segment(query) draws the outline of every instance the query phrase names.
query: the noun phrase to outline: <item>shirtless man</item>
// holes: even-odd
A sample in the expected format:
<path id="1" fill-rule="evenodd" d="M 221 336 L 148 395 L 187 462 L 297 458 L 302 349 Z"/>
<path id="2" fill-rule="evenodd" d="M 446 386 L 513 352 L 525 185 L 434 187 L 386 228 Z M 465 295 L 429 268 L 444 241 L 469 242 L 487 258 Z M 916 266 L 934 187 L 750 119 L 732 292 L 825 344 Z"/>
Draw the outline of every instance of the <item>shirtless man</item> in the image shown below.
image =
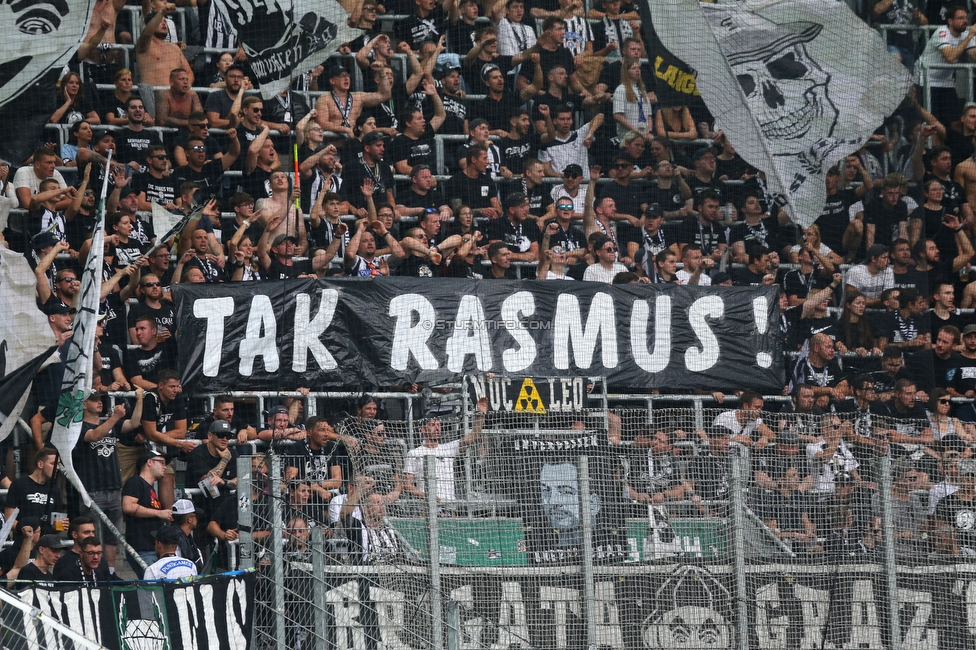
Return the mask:
<path id="1" fill-rule="evenodd" d="M 176 4 L 166 3 L 162 10 L 157 12 L 145 26 L 136 45 L 136 60 L 141 86 L 168 86 L 170 72 L 177 67 L 186 71 L 189 79 L 189 85 L 193 86 L 194 74 L 191 66 L 184 56 L 182 50 L 177 44 L 165 41 L 168 31 L 164 18 L 176 11 Z"/>
<path id="2" fill-rule="evenodd" d="M 202 111 L 203 107 L 197 94 L 191 87 L 191 77 L 183 68 L 175 68 L 170 73 L 170 90 L 157 92 L 156 105 L 156 124 L 160 126 L 181 127 L 187 127 L 189 115 L 197 111 Z"/>
<path id="3" fill-rule="evenodd" d="M 339 64 L 330 73 L 331 92 L 320 96 L 316 102 L 316 120 L 325 131 L 344 134 L 348 137 L 354 137 L 353 127 L 363 108 L 371 108 L 391 98 L 391 88 L 385 79 L 381 79 L 377 92 L 370 93 L 358 92 L 350 92 L 350 76 L 348 71 Z"/>
<path id="4" fill-rule="evenodd" d="M 97 0 L 94 4 L 87 34 L 84 40 L 88 41 L 97 32 L 104 27 L 99 43 L 110 44 L 120 43 L 125 44 L 132 44 L 132 36 L 130 32 L 121 32 L 117 41 L 115 32 L 117 18 L 119 13 L 126 4 L 126 0 Z M 94 63 L 100 63 L 101 54 L 97 49 L 88 53 L 84 60 Z"/>
<path id="5" fill-rule="evenodd" d="M 260 215 L 260 222 L 272 225 L 277 218 L 279 222 L 277 226 L 269 226 L 269 240 L 272 241 L 280 235 L 287 235 L 296 239 L 296 255 L 303 255 L 308 250 L 308 243 L 305 226 L 305 221 L 301 209 L 295 207 L 295 198 L 299 196 L 299 191 L 297 187 L 289 192 L 289 180 L 287 174 L 282 171 L 274 171 L 271 175 L 270 183 L 272 191 L 272 197 L 258 200 L 255 206 L 255 213 Z M 287 212 L 287 219 L 280 219 Z"/>
<path id="6" fill-rule="evenodd" d="M 974 160 L 974 156 L 970 156 L 958 164 L 953 175 L 953 180 L 963 187 L 966 202 L 971 206 L 976 205 L 976 160 Z M 972 140 L 976 147 L 976 135 Z"/>

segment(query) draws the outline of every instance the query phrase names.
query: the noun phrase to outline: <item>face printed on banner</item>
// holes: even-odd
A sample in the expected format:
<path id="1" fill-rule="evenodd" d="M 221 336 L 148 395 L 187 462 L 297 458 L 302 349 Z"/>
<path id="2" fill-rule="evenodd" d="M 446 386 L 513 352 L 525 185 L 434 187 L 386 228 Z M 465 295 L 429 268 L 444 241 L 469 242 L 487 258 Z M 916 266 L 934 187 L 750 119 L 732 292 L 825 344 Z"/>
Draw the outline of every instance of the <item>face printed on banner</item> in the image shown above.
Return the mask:
<path id="1" fill-rule="evenodd" d="M 582 539 L 579 492 L 576 466 L 569 462 L 554 464 L 545 464 L 541 467 L 539 478 L 541 493 L 541 501 L 545 524 L 559 532 L 559 546 L 574 546 L 579 544 Z M 594 526 L 600 509 L 600 499 L 594 492 L 590 496 L 589 512 Z"/>

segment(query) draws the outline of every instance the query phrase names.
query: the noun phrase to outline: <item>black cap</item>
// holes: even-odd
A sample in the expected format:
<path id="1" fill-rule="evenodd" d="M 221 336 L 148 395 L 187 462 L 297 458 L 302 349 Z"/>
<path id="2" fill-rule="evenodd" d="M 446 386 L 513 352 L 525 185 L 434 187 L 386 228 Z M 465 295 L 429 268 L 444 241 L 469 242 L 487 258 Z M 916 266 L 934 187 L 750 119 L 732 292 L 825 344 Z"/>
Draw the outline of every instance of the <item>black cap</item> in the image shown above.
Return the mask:
<path id="1" fill-rule="evenodd" d="M 166 524 L 153 533 L 153 536 L 157 542 L 167 545 L 177 545 L 179 542 L 182 535 L 182 531 L 174 525 Z"/>
<path id="2" fill-rule="evenodd" d="M 120 199 L 125 198 L 131 195 L 140 193 L 136 189 L 130 186 L 125 186 L 120 192 Z"/>
<path id="3" fill-rule="evenodd" d="M 326 78 L 331 79 L 338 76 L 344 72 L 349 75 L 349 71 L 337 60 L 332 60 L 326 70 Z"/>
<path id="4" fill-rule="evenodd" d="M 505 197 L 503 208 L 505 210 L 511 208 L 520 206 L 528 202 L 528 198 L 525 193 L 520 191 L 516 192 L 512 192 Z"/>
<path id="5" fill-rule="evenodd" d="M 719 271 L 712 276 L 711 281 L 713 286 L 717 285 L 721 285 L 722 283 L 727 282 L 731 280 L 731 276 L 725 272 Z"/>
<path id="6" fill-rule="evenodd" d="M 44 312 L 49 315 L 60 314 L 76 314 L 76 309 L 68 306 L 61 302 L 58 301 L 45 307 Z"/>
<path id="7" fill-rule="evenodd" d="M 55 549 L 62 549 L 62 538 L 53 534 L 47 534 L 41 536 L 37 544 L 38 547 L 43 547 Z"/>
<path id="8" fill-rule="evenodd" d="M 881 244 L 875 244 L 866 250 L 865 261 L 869 261 L 873 258 L 880 256 L 888 252 L 888 248 Z"/>
<path id="9" fill-rule="evenodd" d="M 702 147 L 696 151 L 694 155 L 693 160 L 695 162 L 699 161 L 702 157 L 710 153 L 714 155 L 716 151 L 711 147 Z"/>
<path id="10" fill-rule="evenodd" d="M 663 217 L 663 211 L 658 203 L 650 203 L 644 211 L 643 216 L 649 218 L 654 218 Z"/>
<path id="11" fill-rule="evenodd" d="M 285 406 L 279 405 L 274 407 L 269 411 L 269 415 L 272 416 L 279 414 L 290 415 L 288 410 Z"/>
<path id="12" fill-rule="evenodd" d="M 573 163 L 566 166 L 563 171 L 563 175 L 566 176 L 572 175 L 577 176 L 583 176 L 583 168 L 578 164 Z"/>
<path id="13" fill-rule="evenodd" d="M 453 65 L 449 65 L 438 71 L 437 78 L 442 79 L 449 75 L 451 73 L 455 71 L 461 72 L 460 66 Z"/>
<path id="14" fill-rule="evenodd" d="M 35 250 L 40 250 L 44 248 L 53 246 L 59 242 L 60 240 L 56 234 L 50 231 L 44 231 L 37 234 L 32 237 L 32 245 Z"/>
<path id="15" fill-rule="evenodd" d="M 281 234 L 274 238 L 272 245 L 272 249 L 276 247 L 287 240 L 291 240 L 292 242 L 297 244 L 297 240 L 294 236 L 286 234 Z"/>
<path id="16" fill-rule="evenodd" d="M 383 133 L 379 131 L 372 131 L 365 135 L 362 142 L 364 146 L 366 145 L 370 145 L 382 140 L 385 140 L 387 136 Z"/>
<path id="17" fill-rule="evenodd" d="M 234 433 L 230 423 L 224 420 L 215 420 L 209 427 L 208 432 L 212 434 L 219 435 L 223 434 L 230 435 Z"/>

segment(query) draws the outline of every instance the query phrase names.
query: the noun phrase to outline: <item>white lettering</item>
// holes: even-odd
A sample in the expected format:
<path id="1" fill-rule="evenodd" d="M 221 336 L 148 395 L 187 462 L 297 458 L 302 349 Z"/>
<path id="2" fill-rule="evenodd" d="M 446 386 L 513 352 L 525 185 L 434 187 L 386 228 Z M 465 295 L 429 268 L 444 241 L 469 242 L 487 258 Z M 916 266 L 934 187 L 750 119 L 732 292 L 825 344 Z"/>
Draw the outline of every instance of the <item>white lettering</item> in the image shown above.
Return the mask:
<path id="1" fill-rule="evenodd" d="M 530 648 L 530 641 L 525 606 L 522 599 L 520 584 L 516 582 L 502 582 L 501 587 L 501 596 L 499 606 L 498 635 L 496 643 L 491 646 L 491 650 L 510 650 L 514 647 Z"/>
<path id="2" fill-rule="evenodd" d="M 852 593 L 851 635 L 849 643 L 845 647 L 855 649 L 876 649 L 880 650 L 885 646 L 882 642 L 880 626 L 877 609 L 874 598 L 872 581 L 866 580 L 858 580 L 854 582 Z"/>
<path id="3" fill-rule="evenodd" d="M 224 319 L 233 315 L 234 307 L 233 297 L 223 297 L 221 298 L 199 298 L 193 302 L 193 314 L 196 318 L 205 320 L 205 343 L 203 363 L 203 375 L 209 377 L 215 377 L 219 374 L 224 336 Z"/>
<path id="4" fill-rule="evenodd" d="M 609 369 L 618 366 L 615 318 L 615 312 L 612 297 L 605 293 L 599 293 L 594 295 L 589 308 L 585 330 L 582 324 L 578 298 L 570 294 L 561 294 L 557 300 L 553 341 L 553 355 L 555 368 L 564 370 L 569 368 L 569 352 L 572 347 L 573 360 L 576 367 L 583 370 L 590 368 L 593 363 L 593 356 L 597 341 L 602 341 L 602 367 Z"/>
<path id="5" fill-rule="evenodd" d="M 932 613 L 932 593 L 899 588 L 898 593 L 900 620 L 903 626 L 909 612 L 914 608 L 908 627 L 901 642 L 902 647 L 911 648 L 915 650 L 937 650 L 939 646 L 938 641 L 938 631 L 934 629 L 928 629 L 927 625 Z"/>
<path id="6" fill-rule="evenodd" d="M 504 350 L 502 354 L 502 362 L 506 372 L 518 372 L 528 367 L 534 363 L 537 355 L 537 351 L 535 342 L 522 323 L 520 318 L 532 316 L 535 312 L 534 297 L 531 293 L 522 291 L 507 297 L 502 303 L 500 313 L 502 321 L 518 347 Z"/>
<path id="7" fill-rule="evenodd" d="M 462 623 L 462 635 L 461 650 L 482 650 L 481 637 L 484 631 L 485 619 L 480 617 L 465 619 Z M 451 591 L 450 596 L 452 600 L 457 602 L 465 611 L 474 612 L 474 604 L 473 587 L 468 584 Z"/>
<path id="8" fill-rule="evenodd" d="M 270 297 L 261 293 L 253 296 L 246 326 L 245 338 L 240 343 L 240 360 L 239 371 L 241 375 L 248 376 L 252 374 L 255 359 L 259 356 L 263 358 L 265 371 L 270 373 L 277 372 L 279 365 L 279 359 L 276 341 L 277 333 L 277 326 Z"/>
<path id="9" fill-rule="evenodd" d="M 719 346 L 717 338 L 707 322 L 706 317 L 722 318 L 724 314 L 724 304 L 721 298 L 717 296 L 705 296 L 696 300 L 689 309 L 688 316 L 691 327 L 702 344 L 702 349 L 690 348 L 685 352 L 685 364 L 689 371 L 696 372 L 704 372 L 711 368 L 717 363 L 719 356 Z"/>
<path id="10" fill-rule="evenodd" d="M 319 367 L 324 370 L 331 370 L 337 368 L 337 362 L 321 341 L 320 337 L 330 325 L 333 319 L 338 298 L 338 290 L 331 289 L 322 291 L 318 310 L 313 318 L 309 320 L 311 300 L 309 294 L 299 293 L 296 297 L 294 352 L 292 367 L 294 372 L 305 372 L 307 368 L 307 357 L 310 350 Z"/>
<path id="11" fill-rule="evenodd" d="M 655 300 L 654 335 L 653 352 L 649 352 L 647 346 L 647 332 L 649 317 L 649 306 L 647 300 L 638 300 L 634 302 L 631 317 L 630 331 L 631 345 L 634 361 L 639 367 L 647 372 L 656 373 L 663 371 L 669 365 L 671 349 L 671 297 L 666 295 L 660 295 Z"/>
<path id="12" fill-rule="evenodd" d="M 432 304 L 423 296 L 416 294 L 406 294 L 393 298 L 390 302 L 388 315 L 396 319 L 390 365 L 396 370 L 406 370 L 411 354 L 423 370 L 432 370 L 438 367 L 437 360 L 426 344 L 434 330 L 436 314 Z M 413 324 L 413 316 L 416 312 L 418 316 L 417 325 Z"/>
<path id="13" fill-rule="evenodd" d="M 389 650 L 412 650 L 400 637 L 399 632 L 407 627 L 404 614 L 405 598 L 403 593 L 387 590 L 374 586 L 370 586 L 370 597 L 374 604 L 376 610 L 381 644 Z"/>
<path id="14" fill-rule="evenodd" d="M 366 647 L 364 630 L 362 624 L 358 619 L 360 610 L 360 605 L 358 600 L 359 586 L 359 581 L 350 581 L 326 593 L 326 602 L 332 607 L 335 630 L 335 650 L 364 650 Z"/>
<path id="15" fill-rule="evenodd" d="M 789 625 L 789 615 L 780 608 L 781 603 L 777 583 L 761 586 L 756 592 L 756 633 L 759 643 L 759 647 L 772 649 L 787 647 L 787 633 Z"/>
<path id="16" fill-rule="evenodd" d="M 578 618 L 582 618 L 579 590 L 545 585 L 539 585 L 540 610 L 553 610 L 553 620 L 555 627 L 556 648 L 559 649 L 568 647 L 568 639 L 567 630 L 568 624 L 567 609 Z"/>
<path id="17" fill-rule="evenodd" d="M 596 634 L 595 645 L 602 647 L 619 648 L 624 648 L 618 608 L 615 601 L 614 587 L 612 582 L 599 582 L 595 584 Z"/>
<path id="18" fill-rule="evenodd" d="M 804 629 L 800 645 L 801 650 L 818 650 L 823 647 L 822 632 L 826 625 L 829 608 L 829 592 L 815 589 L 801 585 L 794 585 L 794 594 L 801 604 Z"/>
<path id="19" fill-rule="evenodd" d="M 463 370 L 465 358 L 470 354 L 474 355 L 478 371 L 487 371 L 492 369 L 492 357 L 491 344 L 487 331 L 484 327 L 485 318 L 484 309 L 479 299 L 474 296 L 462 296 L 458 308 L 454 325 L 454 330 L 446 345 L 447 363 L 448 369 L 453 372 L 458 373 Z"/>

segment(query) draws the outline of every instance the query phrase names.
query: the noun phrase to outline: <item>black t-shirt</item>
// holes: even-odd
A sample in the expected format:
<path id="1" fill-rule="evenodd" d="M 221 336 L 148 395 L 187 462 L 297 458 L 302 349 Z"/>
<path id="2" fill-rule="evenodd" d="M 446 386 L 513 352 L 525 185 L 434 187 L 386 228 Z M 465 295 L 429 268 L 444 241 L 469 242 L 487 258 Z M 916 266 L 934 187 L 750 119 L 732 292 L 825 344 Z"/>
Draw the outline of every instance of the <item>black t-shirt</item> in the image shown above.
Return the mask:
<path id="1" fill-rule="evenodd" d="M 147 165 L 146 159 L 150 147 L 156 145 L 163 145 L 162 137 L 158 132 L 146 129 L 137 132 L 125 127 L 115 136 L 116 146 L 115 152 L 118 161 L 127 164 L 131 162 L 137 162 L 141 167 L 144 172 Z"/>
<path id="2" fill-rule="evenodd" d="M 311 261 L 307 259 L 303 260 L 294 260 L 292 265 L 287 265 L 280 262 L 273 254 L 270 258 L 270 265 L 266 272 L 267 280 L 280 280 L 296 278 L 300 275 L 312 274 L 312 268 Z"/>
<path id="3" fill-rule="evenodd" d="M 428 209 L 436 209 L 443 205 L 448 204 L 439 190 L 433 188 L 423 195 L 414 192 L 412 189 L 406 191 L 402 196 L 397 199 L 406 207 L 422 207 Z M 381 239 L 380 237 L 376 237 L 378 244 Z"/>
<path id="4" fill-rule="evenodd" d="M 118 421 L 111 431 L 98 441 L 86 442 L 84 438 L 89 431 L 97 428 L 101 425 L 82 421 L 81 435 L 72 453 L 73 463 L 86 490 L 90 492 L 97 491 L 120 490 L 122 486 L 120 469 L 116 452 L 116 446 L 123 422 L 131 415 L 131 410 L 127 408 L 126 418 Z"/>
<path id="5" fill-rule="evenodd" d="M 172 303 L 165 301 L 161 301 L 160 308 L 153 308 L 142 301 L 131 306 L 127 318 L 127 327 L 131 328 L 135 327 L 136 320 L 144 316 L 149 316 L 155 319 L 158 328 L 166 328 L 173 334 L 175 334 L 175 309 Z"/>
<path id="6" fill-rule="evenodd" d="M 926 314 L 912 315 L 902 317 L 900 311 L 885 312 L 880 334 L 893 343 L 901 343 L 913 340 L 931 332 L 929 320 Z"/>
<path id="7" fill-rule="evenodd" d="M 24 475 L 17 478 L 12 482 L 7 495 L 5 506 L 9 508 L 19 508 L 18 520 L 28 517 L 35 517 L 41 521 L 42 534 L 55 533 L 51 520 L 51 512 L 64 512 L 64 506 L 59 488 L 49 482 L 43 485 L 36 482 L 28 475 Z"/>
<path id="8" fill-rule="evenodd" d="M 802 273 L 800 269 L 794 269 L 786 273 L 783 280 L 783 287 L 788 296 L 793 297 L 806 298 L 810 292 L 826 287 L 830 281 L 822 276 L 819 270 L 816 269 L 807 274 Z"/>
<path id="9" fill-rule="evenodd" d="M 17 579 L 25 581 L 32 581 L 44 584 L 48 586 L 53 586 L 53 575 L 50 573 L 46 573 L 36 566 L 35 562 L 30 562 L 20 569 Z"/>
<path id="10" fill-rule="evenodd" d="M 583 110 L 583 105 L 584 97 L 580 94 L 568 92 L 564 92 L 561 97 L 556 97 L 548 91 L 534 98 L 531 117 L 534 122 L 544 121 L 545 118 L 539 110 L 539 106 L 544 104 L 549 106 L 550 114 L 551 119 L 555 120 L 555 108 L 563 104 L 575 113 Z"/>
<path id="11" fill-rule="evenodd" d="M 174 184 L 178 188 L 185 182 L 193 182 L 198 184 L 201 188 L 196 196 L 196 200 L 208 199 L 217 193 L 224 170 L 221 160 L 211 160 L 203 165 L 200 171 L 196 172 L 188 166 L 177 168 L 173 173 Z"/>
<path id="12" fill-rule="evenodd" d="M 449 25 L 447 16 L 440 6 L 436 6 L 425 18 L 420 18 L 416 13 L 412 13 L 407 19 L 397 22 L 394 28 L 394 33 L 398 41 L 406 41 L 414 51 L 418 50 L 426 40 L 437 43 L 441 35 L 447 35 Z"/>
<path id="13" fill-rule="evenodd" d="M 631 182 L 625 186 L 615 182 L 598 185 L 597 196 L 598 200 L 608 197 L 614 199 L 617 215 L 624 214 L 640 218 L 643 212 L 642 204 L 646 202 L 646 193 L 643 186 L 635 182 Z"/>
<path id="14" fill-rule="evenodd" d="M 793 375 L 793 385 L 806 384 L 815 387 L 836 387 L 846 379 L 846 375 L 835 358 L 822 367 L 816 367 L 807 359 L 798 359 Z"/>
<path id="15" fill-rule="evenodd" d="M 472 103 L 469 107 L 469 121 L 478 118 L 482 118 L 488 121 L 491 130 L 509 130 L 509 117 L 515 113 L 522 102 L 511 91 L 504 91 L 500 100 L 495 100 L 487 95 L 483 100 Z"/>
<path id="16" fill-rule="evenodd" d="M 689 217 L 683 221 L 675 233 L 677 242 L 688 244 L 693 243 L 701 246 L 703 255 L 709 255 L 721 245 L 728 243 L 726 229 L 724 225 L 714 222 L 704 226 L 698 217 Z"/>
<path id="17" fill-rule="evenodd" d="M 211 455 L 207 444 L 201 444 L 185 457 L 187 465 L 185 475 L 187 484 L 194 486 L 201 481 L 203 477 L 220 463 L 220 457 Z M 220 504 L 229 499 L 233 501 L 229 487 L 221 486 L 217 498 L 203 498 L 204 517 L 209 520 L 213 513 Z M 235 447 L 229 447 L 231 458 L 224 467 L 220 477 L 226 482 L 237 478 L 237 461 L 238 453 Z"/>
<path id="18" fill-rule="evenodd" d="M 884 415 L 894 420 L 894 429 L 900 434 L 910 436 L 920 436 L 924 428 L 930 427 L 930 425 L 925 408 L 917 401 L 908 411 L 901 411 L 896 407 L 894 398 L 884 403 Z M 909 443 L 894 443 L 890 447 L 892 457 L 903 457 L 911 455 L 918 451 L 916 445 Z"/>
<path id="19" fill-rule="evenodd" d="M 348 481 L 352 475 L 352 463 L 348 452 L 342 443 L 330 440 L 326 442 L 324 446 L 314 450 L 307 442 L 296 442 L 288 446 L 283 455 L 289 457 L 289 466 L 298 469 L 297 480 L 319 483 L 332 479 L 332 467 L 340 467 L 343 481 Z"/>
<path id="20" fill-rule="evenodd" d="M 461 75 L 468 85 L 469 93 L 487 95 L 488 88 L 484 79 L 485 74 L 496 68 L 500 70 L 503 75 L 507 75 L 511 67 L 511 56 L 499 55 L 488 61 L 478 58 L 474 59 L 470 64 L 465 65 L 462 58 Z M 472 102 L 468 108 L 473 111 L 476 103 Z M 469 113 L 469 119 L 473 119 L 473 113 Z M 507 120 L 506 126 L 501 128 L 507 128 Z"/>
<path id="21" fill-rule="evenodd" d="M 123 269 L 128 266 L 135 263 L 145 252 L 149 248 L 137 241 L 134 237 L 130 237 L 128 241 L 124 243 L 120 242 L 118 245 L 110 244 L 108 248 L 107 254 L 112 260 L 111 264 L 114 269 Z"/>
<path id="22" fill-rule="evenodd" d="M 125 357 L 124 373 L 128 380 L 140 375 L 146 381 L 154 383 L 159 372 L 164 369 L 175 369 L 174 358 L 168 340 L 157 344 L 153 350 L 144 350 L 140 347 L 127 350 Z"/>
<path id="23" fill-rule="evenodd" d="M 848 211 L 851 205 L 860 200 L 854 189 L 846 189 L 827 196 L 824 207 L 820 215 L 814 222 L 820 230 L 822 242 L 834 251 L 839 252 L 843 250 L 842 242 L 844 233 L 850 222 Z"/>
<path id="24" fill-rule="evenodd" d="M 475 209 L 490 207 L 491 203 L 490 199 L 499 197 L 496 183 L 486 174 L 481 174 L 473 179 L 468 176 L 461 170 L 448 180 L 445 187 L 446 196 L 453 198 L 459 198 L 463 204 Z"/>
<path id="25" fill-rule="evenodd" d="M 218 264 L 206 258 L 194 257 L 185 264 L 184 269 L 194 267 L 199 268 L 203 275 L 206 283 L 219 283 L 225 280 L 225 272 Z"/>
<path id="26" fill-rule="evenodd" d="M 437 277 L 440 275 L 438 266 L 431 262 L 426 258 L 410 255 L 397 266 L 393 273 L 396 276 L 425 278 Z"/>
<path id="27" fill-rule="evenodd" d="M 464 133 L 464 123 L 468 116 L 468 112 L 467 101 L 458 96 L 447 95 L 438 87 L 446 115 L 446 119 L 439 130 L 439 134 L 450 134 L 459 135 Z M 425 118 L 430 120 L 433 115 L 433 110 L 431 107 L 429 116 L 425 108 Z"/>
<path id="28" fill-rule="evenodd" d="M 955 390 L 964 395 L 971 390 L 976 390 L 976 359 L 971 359 L 960 354 L 956 360 L 956 369 L 951 385 Z"/>
<path id="29" fill-rule="evenodd" d="M 646 202 L 649 204 L 657 203 L 665 213 L 678 211 L 684 206 L 685 202 L 681 197 L 677 183 L 672 183 L 671 187 L 665 188 L 661 188 L 655 183 L 646 186 L 643 190 Z"/>
<path id="30" fill-rule="evenodd" d="M 68 549 L 58 560 L 53 567 L 53 576 L 56 581 L 63 582 L 72 582 L 76 583 L 89 582 L 85 577 L 82 571 L 80 563 L 80 555 L 72 550 Z M 107 562 L 104 555 L 103 555 L 98 567 L 95 568 L 94 573 L 95 584 L 108 582 L 112 579 Z"/>
<path id="31" fill-rule="evenodd" d="M 157 432 L 164 433 L 174 429 L 178 421 L 187 421 L 187 412 L 185 398 L 182 394 L 178 394 L 175 398 L 166 404 L 162 403 L 157 391 L 147 391 L 144 398 L 142 420 L 155 422 Z"/>
<path id="32" fill-rule="evenodd" d="M 753 272 L 749 267 L 733 269 L 732 276 L 733 284 L 737 286 L 760 286 L 763 280 L 763 276 Z"/>
<path id="33" fill-rule="evenodd" d="M 965 191 L 962 186 L 950 178 L 945 179 L 941 179 L 930 173 L 926 173 L 923 178 L 922 187 L 932 180 L 938 180 L 942 186 L 943 190 L 943 197 L 940 203 L 946 212 L 962 218 L 962 214 L 961 205 L 967 203 Z"/>
<path id="34" fill-rule="evenodd" d="M 256 200 L 264 198 L 271 198 L 273 194 L 270 183 L 270 179 L 273 172 L 269 170 L 265 170 L 260 167 L 255 167 L 251 173 L 243 175 L 238 186 L 239 190 L 248 194 Z"/>
<path id="35" fill-rule="evenodd" d="M 909 269 L 904 273 L 900 273 L 894 272 L 894 287 L 899 289 L 908 288 L 912 288 L 916 289 L 924 296 L 928 297 L 929 293 L 929 289 L 928 278 L 926 274 L 914 269 Z"/>
<path id="36" fill-rule="evenodd" d="M 174 176 L 166 176 L 160 179 L 154 177 L 148 172 L 135 175 L 132 180 L 132 188 L 141 193 L 145 193 L 146 200 L 151 203 L 154 199 L 161 207 L 174 202 L 178 195 L 178 188 L 174 185 Z"/>
<path id="37" fill-rule="evenodd" d="M 354 161 L 346 164 L 343 169 L 343 182 L 341 188 L 341 194 L 351 205 L 357 208 L 366 208 L 366 202 L 361 190 L 363 180 L 370 177 L 374 182 L 373 200 L 375 204 L 386 202 L 386 191 L 395 189 L 394 175 L 388 162 L 384 159 L 374 167 L 369 167 L 362 162 Z"/>
<path id="38" fill-rule="evenodd" d="M 864 216 L 866 224 L 873 224 L 875 228 L 875 242 L 886 246 L 899 237 L 899 226 L 908 219 L 907 207 L 904 202 L 898 201 L 892 208 L 885 208 L 880 198 L 865 205 Z"/>
<path id="39" fill-rule="evenodd" d="M 410 167 L 414 167 L 419 164 L 423 164 L 434 167 L 434 131 L 428 123 L 424 133 L 417 139 L 410 138 L 402 133 L 392 140 L 384 158 L 392 164 L 405 160 Z"/>
<path id="40" fill-rule="evenodd" d="M 735 223 L 731 228 L 729 234 L 729 244 L 731 245 L 739 241 L 743 241 L 747 251 L 752 243 L 771 248 L 774 236 L 773 227 L 775 220 L 768 218 L 761 220 L 758 224 L 754 226 L 744 221 Z"/>
<path id="41" fill-rule="evenodd" d="M 503 138 L 496 143 L 501 154 L 504 166 L 509 169 L 512 173 L 518 175 L 524 173 L 524 165 L 525 159 L 538 156 L 538 137 L 534 134 L 530 134 L 518 140 L 507 137 Z"/>
<path id="42" fill-rule="evenodd" d="M 538 227 L 533 223 L 526 221 L 516 225 L 507 218 L 503 217 L 490 221 L 487 231 L 488 242 L 503 241 L 512 253 L 528 253 L 532 243 L 538 238 Z"/>
<path id="43" fill-rule="evenodd" d="M 553 67 L 560 66 L 566 70 L 567 75 L 572 75 L 576 71 L 574 59 L 571 50 L 559 44 L 554 52 L 542 47 L 539 48 L 540 62 L 544 79 L 547 75 Z M 530 66 L 522 66 L 519 74 L 527 79 L 531 79 L 534 67 Z"/>
<path id="44" fill-rule="evenodd" d="M 124 514 L 125 540 L 138 552 L 152 552 L 155 548 L 155 540 L 152 534 L 164 524 L 163 520 L 157 517 L 140 517 Z M 126 481 L 122 489 L 123 502 L 127 496 L 136 498 L 139 506 L 162 511 L 162 505 L 154 488 L 137 474 Z"/>

